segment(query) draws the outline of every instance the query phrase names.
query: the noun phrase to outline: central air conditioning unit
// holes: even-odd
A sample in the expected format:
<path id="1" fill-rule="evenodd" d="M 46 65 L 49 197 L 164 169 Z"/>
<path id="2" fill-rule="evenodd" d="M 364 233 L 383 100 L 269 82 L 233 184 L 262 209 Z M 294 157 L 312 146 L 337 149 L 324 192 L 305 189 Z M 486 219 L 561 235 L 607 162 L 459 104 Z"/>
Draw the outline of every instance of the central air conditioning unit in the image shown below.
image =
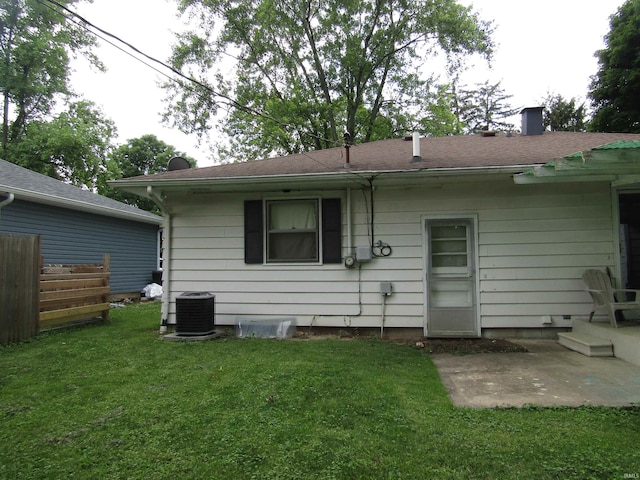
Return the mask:
<path id="1" fill-rule="evenodd" d="M 214 332 L 215 318 L 215 295 L 208 292 L 186 292 L 176 298 L 176 334 L 183 335 L 206 335 Z"/>

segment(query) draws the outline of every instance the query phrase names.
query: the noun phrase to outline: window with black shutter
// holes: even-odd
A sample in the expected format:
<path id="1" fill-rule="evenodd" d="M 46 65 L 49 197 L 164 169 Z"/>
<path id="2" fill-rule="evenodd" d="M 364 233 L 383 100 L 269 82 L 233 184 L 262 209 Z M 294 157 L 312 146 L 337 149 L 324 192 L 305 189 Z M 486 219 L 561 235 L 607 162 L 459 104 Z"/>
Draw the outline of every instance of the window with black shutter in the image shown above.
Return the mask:
<path id="1" fill-rule="evenodd" d="M 264 263 L 266 254 L 266 263 L 319 263 L 341 263 L 342 222 L 340 198 L 318 200 L 306 198 L 307 199 L 267 200 L 246 201 L 244 209 L 245 233 L 245 263 Z"/>

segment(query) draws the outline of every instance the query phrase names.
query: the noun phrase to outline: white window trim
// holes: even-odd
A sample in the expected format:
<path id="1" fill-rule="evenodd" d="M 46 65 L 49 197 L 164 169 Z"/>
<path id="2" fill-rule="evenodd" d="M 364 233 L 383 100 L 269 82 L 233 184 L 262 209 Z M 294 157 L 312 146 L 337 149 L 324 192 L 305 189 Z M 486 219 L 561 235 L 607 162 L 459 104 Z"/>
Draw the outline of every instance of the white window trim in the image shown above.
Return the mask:
<path id="1" fill-rule="evenodd" d="M 322 207 L 322 197 L 317 195 L 312 196 L 307 196 L 285 197 L 278 196 L 263 198 L 263 265 L 268 266 L 310 266 L 323 265 L 323 244 L 322 240 L 323 236 Z M 305 200 L 315 200 L 317 208 L 317 260 L 301 261 L 287 261 L 269 260 L 268 252 L 269 246 L 268 204 L 271 202 L 284 201 L 288 201 L 292 202 Z"/>

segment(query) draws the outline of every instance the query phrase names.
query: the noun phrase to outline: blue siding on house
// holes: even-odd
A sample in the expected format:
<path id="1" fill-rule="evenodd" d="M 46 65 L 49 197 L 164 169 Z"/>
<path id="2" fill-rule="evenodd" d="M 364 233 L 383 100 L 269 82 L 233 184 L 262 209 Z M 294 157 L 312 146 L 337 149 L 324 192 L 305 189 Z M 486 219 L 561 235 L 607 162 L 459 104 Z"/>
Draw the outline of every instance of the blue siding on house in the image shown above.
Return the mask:
<path id="1" fill-rule="evenodd" d="M 157 269 L 158 256 L 157 245 L 158 225 L 143 223 L 29 202 L 17 200 L 1 209 L 0 216 L 0 232 L 15 233 L 37 234 L 41 236 L 42 253 L 45 263 L 101 263 L 105 253 L 110 254 L 111 274 L 111 294 L 138 292 L 147 284 L 151 282 L 152 272 Z"/>

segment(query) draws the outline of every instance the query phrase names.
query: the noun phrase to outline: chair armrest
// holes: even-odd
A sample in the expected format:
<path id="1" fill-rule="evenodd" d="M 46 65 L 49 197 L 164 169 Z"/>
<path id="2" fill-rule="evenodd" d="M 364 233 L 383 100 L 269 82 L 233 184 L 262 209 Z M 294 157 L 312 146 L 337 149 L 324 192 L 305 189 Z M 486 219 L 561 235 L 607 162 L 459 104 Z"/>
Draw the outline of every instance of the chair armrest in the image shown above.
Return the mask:
<path id="1" fill-rule="evenodd" d="M 617 300 L 619 294 L 633 294 L 633 300 L 626 300 L 624 301 L 639 303 L 640 301 L 640 290 L 632 289 L 613 289 L 614 296 Z"/>
<path id="2" fill-rule="evenodd" d="M 605 305 L 611 303 L 609 296 L 609 294 L 606 290 L 586 289 L 586 293 L 587 291 L 591 296 L 594 304 L 601 305 Z"/>

